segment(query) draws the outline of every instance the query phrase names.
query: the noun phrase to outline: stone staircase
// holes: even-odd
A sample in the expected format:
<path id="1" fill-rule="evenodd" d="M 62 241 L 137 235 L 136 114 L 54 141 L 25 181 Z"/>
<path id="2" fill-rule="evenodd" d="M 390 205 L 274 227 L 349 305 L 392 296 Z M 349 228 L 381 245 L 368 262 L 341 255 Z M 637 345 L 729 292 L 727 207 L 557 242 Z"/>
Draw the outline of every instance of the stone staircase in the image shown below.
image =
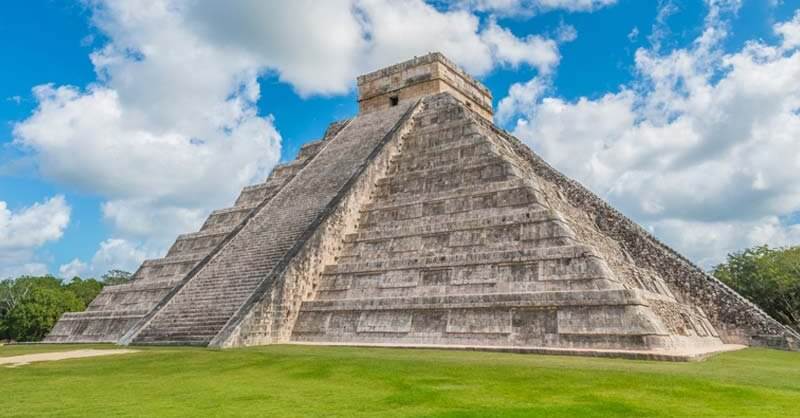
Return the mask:
<path id="1" fill-rule="evenodd" d="M 271 272 L 292 255 L 292 251 L 303 245 L 303 235 L 313 228 L 313 223 L 320 218 L 351 176 L 366 163 L 369 155 L 409 109 L 408 104 L 382 112 L 357 117 L 321 150 L 314 159 L 300 169 L 302 181 L 288 182 L 275 196 L 255 213 L 252 220 L 207 264 L 137 330 L 133 333 L 132 344 L 184 344 L 207 345 L 246 304 L 269 277 Z M 233 212 L 219 211 L 209 219 L 208 228 L 217 228 L 213 217 L 232 216 Z M 258 193 L 255 187 L 246 190 L 240 199 L 246 206 L 251 200 L 244 195 Z M 313 149 L 319 145 L 312 143 L 306 146 Z M 273 175 L 282 176 L 280 171 Z"/>
<path id="2" fill-rule="evenodd" d="M 275 167 L 265 182 L 243 188 L 233 207 L 212 211 L 198 232 L 180 235 L 162 259 L 145 260 L 134 274 L 130 283 L 105 287 L 84 312 L 64 314 L 46 338 L 45 342 L 116 342 L 150 312 L 194 270 L 207 261 L 210 255 L 216 251 L 236 233 L 255 209 L 267 202 L 306 165 L 343 126 L 346 121 L 331 124 L 322 140 L 310 142 L 302 147 L 295 160 Z"/>

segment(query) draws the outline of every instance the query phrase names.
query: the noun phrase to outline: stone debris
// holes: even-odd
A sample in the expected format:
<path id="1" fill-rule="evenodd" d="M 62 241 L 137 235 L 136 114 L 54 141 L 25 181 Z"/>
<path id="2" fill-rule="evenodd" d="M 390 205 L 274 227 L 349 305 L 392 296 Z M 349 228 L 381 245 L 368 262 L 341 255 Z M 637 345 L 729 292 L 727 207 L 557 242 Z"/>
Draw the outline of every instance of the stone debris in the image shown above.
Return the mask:
<path id="1" fill-rule="evenodd" d="M 359 113 L 354 119 L 333 123 L 321 140 L 305 144 L 295 161 L 277 166 L 265 183 L 244 188 L 234 207 L 213 212 L 199 232 L 179 236 L 164 259 L 145 261 L 130 284 L 106 287 L 85 312 L 65 314 L 47 338 L 49 342 L 111 341 L 126 344 L 180 344 L 225 347 L 282 343 L 444 347 L 661 359 L 699 359 L 710 353 L 751 345 L 797 350 L 800 337 L 663 244 L 579 184 L 563 176 L 516 139 L 491 124 L 491 92 L 441 55 L 434 53 L 359 77 Z"/>

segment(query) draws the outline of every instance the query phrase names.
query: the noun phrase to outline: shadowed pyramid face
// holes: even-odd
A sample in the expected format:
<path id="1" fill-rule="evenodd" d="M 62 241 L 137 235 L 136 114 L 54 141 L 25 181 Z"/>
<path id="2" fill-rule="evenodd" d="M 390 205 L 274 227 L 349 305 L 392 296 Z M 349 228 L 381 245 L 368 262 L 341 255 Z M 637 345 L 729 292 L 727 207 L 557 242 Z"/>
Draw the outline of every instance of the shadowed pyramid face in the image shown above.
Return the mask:
<path id="1" fill-rule="evenodd" d="M 359 77 L 360 113 L 354 119 L 332 125 L 323 140 L 307 144 L 294 162 L 277 167 L 265 183 L 245 188 L 234 207 L 213 212 L 200 232 L 180 236 L 164 259 L 145 262 L 131 284 L 106 288 L 85 313 L 64 315 L 47 340 L 51 341 L 118 341 L 137 344 L 193 344 L 223 347 L 283 342 L 468 347 L 524 351 L 687 359 L 726 349 L 725 343 L 756 344 L 792 348 L 797 336 L 661 244 L 588 191 L 551 168 L 518 141 L 491 125 L 491 94 L 437 53 Z"/>

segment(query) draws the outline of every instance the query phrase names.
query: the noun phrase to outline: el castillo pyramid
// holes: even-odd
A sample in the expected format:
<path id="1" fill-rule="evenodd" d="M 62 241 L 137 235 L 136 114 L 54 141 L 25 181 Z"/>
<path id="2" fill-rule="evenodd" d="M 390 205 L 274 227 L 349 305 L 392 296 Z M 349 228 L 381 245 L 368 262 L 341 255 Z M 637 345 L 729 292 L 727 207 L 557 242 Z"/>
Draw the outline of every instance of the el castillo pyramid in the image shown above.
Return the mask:
<path id="1" fill-rule="evenodd" d="M 164 258 L 145 261 L 128 284 L 106 287 L 85 312 L 64 314 L 45 341 L 52 342 L 115 342 L 123 344 L 177 344 L 225 347 L 287 343 L 441 347 L 690 360 L 730 348 L 732 344 L 798 349 L 800 336 L 665 245 L 576 182 L 565 177 L 513 137 L 492 124 L 492 93 L 440 54 L 434 53 L 358 77 L 359 113 L 351 119 L 332 123 L 321 140 L 307 143 L 293 162 L 277 166 L 265 182 L 245 188 L 232 207 L 212 212 L 199 232 L 179 236 Z"/>

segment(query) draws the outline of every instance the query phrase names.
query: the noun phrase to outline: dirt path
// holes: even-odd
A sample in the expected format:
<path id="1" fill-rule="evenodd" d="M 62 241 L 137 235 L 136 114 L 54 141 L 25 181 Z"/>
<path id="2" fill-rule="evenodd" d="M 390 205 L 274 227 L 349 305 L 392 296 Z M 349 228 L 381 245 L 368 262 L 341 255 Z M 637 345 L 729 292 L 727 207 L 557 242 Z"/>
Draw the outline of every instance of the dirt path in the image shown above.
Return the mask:
<path id="1" fill-rule="evenodd" d="M 73 351 L 41 353 L 8 357 L 0 357 L 0 365 L 4 365 L 7 367 L 16 367 L 29 364 L 34 362 L 51 361 L 79 358 L 125 354 L 137 352 L 137 350 L 121 349 L 82 349 Z"/>

